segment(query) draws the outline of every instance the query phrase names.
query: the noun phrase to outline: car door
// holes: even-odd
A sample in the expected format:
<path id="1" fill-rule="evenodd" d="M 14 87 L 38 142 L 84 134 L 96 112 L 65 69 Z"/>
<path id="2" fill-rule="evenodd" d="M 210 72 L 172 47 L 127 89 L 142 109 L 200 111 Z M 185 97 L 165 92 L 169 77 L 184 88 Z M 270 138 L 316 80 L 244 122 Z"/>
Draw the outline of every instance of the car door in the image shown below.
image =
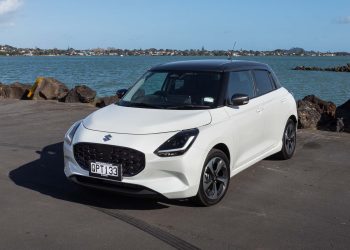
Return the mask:
<path id="1" fill-rule="evenodd" d="M 253 78 L 251 71 L 239 71 L 231 72 L 230 71 L 226 96 L 229 103 L 225 108 L 226 111 L 229 116 L 229 135 L 231 139 L 235 141 L 233 148 L 229 149 L 235 154 L 235 161 L 234 168 L 238 168 L 257 157 L 261 152 L 263 136 L 263 123 L 260 110 L 261 104 L 259 98 L 255 98 L 255 90 Z M 230 101 L 233 94 L 244 94 L 248 95 L 250 99 L 247 104 L 239 106 L 233 106 Z"/>
<path id="2" fill-rule="evenodd" d="M 260 100 L 260 110 L 261 116 L 263 123 L 263 140 L 262 145 L 263 151 L 267 151 L 276 145 L 278 139 L 282 139 L 277 137 L 281 135 L 280 130 L 281 124 L 280 120 L 282 116 L 280 106 L 281 105 L 279 96 L 281 96 L 275 84 L 272 79 L 271 73 L 266 70 L 253 70 L 254 79 L 255 81 L 257 99 L 258 97 Z"/>

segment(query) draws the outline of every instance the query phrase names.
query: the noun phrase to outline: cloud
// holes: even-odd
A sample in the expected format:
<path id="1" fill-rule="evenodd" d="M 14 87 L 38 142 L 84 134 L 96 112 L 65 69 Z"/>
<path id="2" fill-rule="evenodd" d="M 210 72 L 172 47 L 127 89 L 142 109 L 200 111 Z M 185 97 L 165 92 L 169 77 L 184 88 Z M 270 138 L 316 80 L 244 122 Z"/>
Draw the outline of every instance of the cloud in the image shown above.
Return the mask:
<path id="1" fill-rule="evenodd" d="M 16 12 L 22 4 L 22 0 L 0 0 L 0 27 L 3 28 L 15 26 L 15 21 L 14 23 L 15 17 Z"/>
<path id="2" fill-rule="evenodd" d="M 21 0 L 0 0 L 0 16 L 1 16 L 14 12 L 21 6 L 22 2 Z"/>
<path id="3" fill-rule="evenodd" d="M 350 16 L 343 16 L 345 17 L 341 17 L 336 20 L 337 23 L 342 24 L 350 24 Z"/>

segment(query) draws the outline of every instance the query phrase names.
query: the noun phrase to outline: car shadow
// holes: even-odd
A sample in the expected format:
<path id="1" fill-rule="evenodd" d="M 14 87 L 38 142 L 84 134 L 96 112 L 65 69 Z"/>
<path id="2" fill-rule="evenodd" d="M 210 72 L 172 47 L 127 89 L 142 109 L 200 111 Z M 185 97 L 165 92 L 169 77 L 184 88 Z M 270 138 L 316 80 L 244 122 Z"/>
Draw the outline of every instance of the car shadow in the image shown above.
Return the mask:
<path id="1" fill-rule="evenodd" d="M 78 203 L 95 207 L 110 209 L 141 210 L 163 209 L 169 207 L 169 205 L 188 206 L 194 206 L 188 201 L 176 201 L 164 199 L 155 199 L 123 196 L 115 193 L 91 189 L 82 187 L 68 180 L 65 175 L 63 169 L 64 164 L 63 151 L 63 142 L 45 146 L 41 151 L 36 151 L 40 156 L 40 158 L 19 167 L 9 173 L 9 177 L 16 185 L 27 188 L 58 199 Z"/>

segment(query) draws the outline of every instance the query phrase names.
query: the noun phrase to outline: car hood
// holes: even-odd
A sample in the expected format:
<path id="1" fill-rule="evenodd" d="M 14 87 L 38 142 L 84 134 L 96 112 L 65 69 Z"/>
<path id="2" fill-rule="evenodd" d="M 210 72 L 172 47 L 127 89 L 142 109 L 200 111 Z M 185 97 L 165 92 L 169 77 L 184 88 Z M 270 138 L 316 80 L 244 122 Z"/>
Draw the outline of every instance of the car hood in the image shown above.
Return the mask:
<path id="1" fill-rule="evenodd" d="M 211 116 L 209 110 L 177 110 L 155 109 L 151 109 L 128 107 L 120 106 L 113 104 L 94 112 L 83 120 L 83 125 L 88 129 L 114 133 L 137 134 L 145 134 L 160 133 L 183 130 L 203 126 L 209 124 L 211 121 Z"/>

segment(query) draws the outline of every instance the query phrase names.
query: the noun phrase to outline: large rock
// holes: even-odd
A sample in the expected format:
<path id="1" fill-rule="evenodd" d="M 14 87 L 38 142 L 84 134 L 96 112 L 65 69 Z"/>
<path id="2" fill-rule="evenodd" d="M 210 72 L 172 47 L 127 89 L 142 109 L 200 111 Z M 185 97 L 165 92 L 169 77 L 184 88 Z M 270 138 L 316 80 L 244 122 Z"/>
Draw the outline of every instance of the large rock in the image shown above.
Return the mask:
<path id="1" fill-rule="evenodd" d="M 342 72 L 350 72 L 350 63 L 348 63 L 348 64 L 344 66 L 340 66 L 324 68 L 312 66 L 297 66 L 294 68 L 291 69 L 295 70 L 312 71 L 325 71 Z"/>
<path id="2" fill-rule="evenodd" d="M 0 99 L 2 99 L 9 98 L 10 92 L 10 90 L 9 85 L 1 84 L 0 82 Z"/>
<path id="3" fill-rule="evenodd" d="M 320 119 L 321 119 L 321 115 L 314 104 L 310 102 L 301 100 L 297 101 L 298 120 L 299 118 L 298 124 L 298 128 L 308 128 L 317 129 L 317 125 Z"/>
<path id="4" fill-rule="evenodd" d="M 341 105 L 337 107 L 336 112 L 337 122 L 338 124 L 337 129 L 340 133 L 340 131 L 350 132 L 350 98 L 348 101 Z"/>
<path id="5" fill-rule="evenodd" d="M 13 99 L 25 99 L 25 96 L 28 92 L 31 87 L 32 86 L 28 84 L 24 84 L 16 82 L 17 83 L 9 84 L 11 85 L 0 84 L 0 99 L 10 98 Z"/>
<path id="6" fill-rule="evenodd" d="M 303 98 L 304 101 L 308 101 L 316 105 L 316 107 L 321 114 L 321 118 L 320 123 L 322 124 L 326 124 L 334 120 L 335 118 L 336 110 L 336 106 L 333 102 L 327 101 L 325 101 L 319 98 L 314 95 L 309 95 Z"/>
<path id="7" fill-rule="evenodd" d="M 43 79 L 38 85 L 34 93 L 34 95 L 33 99 L 37 99 L 54 100 L 64 101 L 64 100 L 67 95 L 69 91 L 69 90 L 65 84 L 51 77 L 46 77 L 48 78 L 43 78 Z"/>
<path id="8" fill-rule="evenodd" d="M 64 102 L 68 103 L 72 103 L 79 102 L 79 97 L 76 91 L 74 90 L 76 89 L 71 89 L 68 93 L 66 97 L 65 96 L 65 100 Z"/>
<path id="9" fill-rule="evenodd" d="M 70 90 L 65 99 L 65 102 L 70 103 L 78 102 L 85 103 L 93 103 L 96 96 L 96 91 L 92 90 L 92 89 L 85 85 L 80 85 L 82 86 L 77 86 Z"/>
<path id="10" fill-rule="evenodd" d="M 11 90 L 10 94 L 10 98 L 19 99 L 26 99 L 26 95 L 27 95 L 31 87 L 31 85 L 29 84 L 24 84 L 17 82 L 9 85 Z"/>
<path id="11" fill-rule="evenodd" d="M 99 98 L 96 103 L 96 107 L 102 108 L 103 107 L 107 106 L 111 104 L 116 103 L 120 100 L 119 99 L 117 96 L 108 96 L 100 98 Z"/>
<path id="12" fill-rule="evenodd" d="M 321 99 L 313 95 L 310 95 L 305 97 L 297 102 L 299 123 L 298 124 L 299 128 L 323 129 L 324 130 L 335 130 L 335 123 L 336 119 L 335 115 L 336 111 L 336 105 L 332 102 L 328 102 Z"/>

